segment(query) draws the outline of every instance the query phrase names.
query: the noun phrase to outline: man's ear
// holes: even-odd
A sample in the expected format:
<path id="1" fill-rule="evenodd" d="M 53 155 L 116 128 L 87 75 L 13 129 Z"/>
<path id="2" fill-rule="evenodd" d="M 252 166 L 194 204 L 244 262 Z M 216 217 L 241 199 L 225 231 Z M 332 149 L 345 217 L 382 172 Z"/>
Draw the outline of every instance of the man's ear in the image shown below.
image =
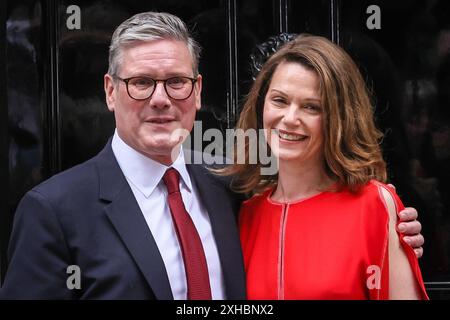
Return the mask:
<path id="1" fill-rule="evenodd" d="M 104 87 L 106 99 L 106 101 L 108 108 L 111 112 L 113 112 L 115 107 L 115 99 L 116 101 L 115 92 L 114 81 L 111 75 L 105 73 L 104 78 Z"/>
<path id="2" fill-rule="evenodd" d="M 196 107 L 197 111 L 200 110 L 201 106 L 201 100 L 202 82 L 202 76 L 199 74 L 197 77 L 197 81 L 194 88 L 195 98 Z"/>

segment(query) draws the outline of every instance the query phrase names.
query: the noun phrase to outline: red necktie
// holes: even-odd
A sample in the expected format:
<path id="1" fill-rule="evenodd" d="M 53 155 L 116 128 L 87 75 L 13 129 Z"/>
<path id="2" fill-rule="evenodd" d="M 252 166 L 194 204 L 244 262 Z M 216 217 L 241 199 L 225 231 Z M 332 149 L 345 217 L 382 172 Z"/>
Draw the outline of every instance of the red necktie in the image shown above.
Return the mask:
<path id="1" fill-rule="evenodd" d="M 179 172 L 173 168 L 169 168 L 164 174 L 163 179 L 168 191 L 168 198 L 169 206 L 181 248 L 185 269 L 187 281 L 187 296 L 188 300 L 211 300 L 211 293 L 208 270 L 206 259 L 201 241 L 199 235 L 189 214 L 186 210 L 182 199 L 179 187 Z"/>

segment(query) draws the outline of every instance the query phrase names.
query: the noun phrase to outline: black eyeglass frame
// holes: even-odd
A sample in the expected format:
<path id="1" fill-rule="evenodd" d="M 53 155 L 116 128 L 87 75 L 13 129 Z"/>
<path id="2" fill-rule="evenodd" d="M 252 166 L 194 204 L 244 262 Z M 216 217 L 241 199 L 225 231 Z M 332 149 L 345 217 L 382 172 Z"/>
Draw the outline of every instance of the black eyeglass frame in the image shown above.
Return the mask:
<path id="1" fill-rule="evenodd" d="M 137 76 L 126 78 L 122 78 L 116 75 L 113 75 L 112 77 L 119 80 L 123 81 L 126 85 L 127 93 L 129 96 L 131 98 L 138 101 L 141 101 L 149 99 L 153 94 L 156 89 L 158 82 L 163 82 L 163 86 L 166 93 L 169 98 L 175 100 L 179 101 L 188 99 L 191 96 L 195 86 L 195 84 L 198 80 L 199 79 L 184 76 L 180 76 L 172 77 L 165 79 L 154 79 L 149 77 L 141 76 Z M 129 91 L 129 81 L 137 78 L 142 78 L 150 80 L 151 80 L 156 84 L 154 84 L 152 92 L 145 98 L 138 99 L 132 96 Z M 177 78 L 189 79 L 192 83 L 191 90 L 188 95 L 184 98 L 180 99 L 178 98 L 174 98 L 169 94 L 166 86 L 168 81 Z"/>

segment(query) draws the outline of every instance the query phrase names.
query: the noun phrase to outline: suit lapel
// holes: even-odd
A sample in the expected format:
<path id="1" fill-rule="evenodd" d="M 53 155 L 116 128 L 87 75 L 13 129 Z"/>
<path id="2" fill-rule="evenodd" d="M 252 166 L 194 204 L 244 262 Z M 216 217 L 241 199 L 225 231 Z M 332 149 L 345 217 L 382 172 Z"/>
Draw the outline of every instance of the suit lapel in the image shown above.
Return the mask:
<path id="1" fill-rule="evenodd" d="M 245 277 L 240 243 L 235 214 L 236 208 L 230 203 L 230 199 L 226 197 L 224 190 L 212 176 L 210 172 L 200 165 L 195 165 L 189 164 L 187 167 L 199 193 L 201 201 L 205 206 L 209 214 L 215 240 L 218 250 L 225 281 L 227 299 L 245 299 Z"/>
<path id="2" fill-rule="evenodd" d="M 105 211 L 107 216 L 122 240 L 150 286 L 157 299 L 166 300 L 171 300 L 173 297 L 165 266 L 155 241 L 136 200 L 118 164 L 112 151 L 110 140 L 105 148 L 99 155 L 97 166 L 99 174 L 99 179 L 100 183 L 99 194 L 100 199 L 110 201 L 110 204 L 106 206 Z"/>

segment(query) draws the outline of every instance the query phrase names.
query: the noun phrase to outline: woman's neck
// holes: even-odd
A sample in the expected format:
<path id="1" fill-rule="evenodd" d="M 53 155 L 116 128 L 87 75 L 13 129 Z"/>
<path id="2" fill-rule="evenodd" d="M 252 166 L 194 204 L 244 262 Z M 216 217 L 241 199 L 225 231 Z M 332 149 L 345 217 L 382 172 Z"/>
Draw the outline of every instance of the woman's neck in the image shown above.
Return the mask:
<path id="1" fill-rule="evenodd" d="M 280 163 L 279 170 L 278 183 L 275 191 L 272 196 L 273 199 L 280 202 L 291 202 L 310 197 L 323 191 L 333 183 L 333 181 L 326 173 L 322 164 L 318 162 L 308 164 L 288 163 Z"/>

